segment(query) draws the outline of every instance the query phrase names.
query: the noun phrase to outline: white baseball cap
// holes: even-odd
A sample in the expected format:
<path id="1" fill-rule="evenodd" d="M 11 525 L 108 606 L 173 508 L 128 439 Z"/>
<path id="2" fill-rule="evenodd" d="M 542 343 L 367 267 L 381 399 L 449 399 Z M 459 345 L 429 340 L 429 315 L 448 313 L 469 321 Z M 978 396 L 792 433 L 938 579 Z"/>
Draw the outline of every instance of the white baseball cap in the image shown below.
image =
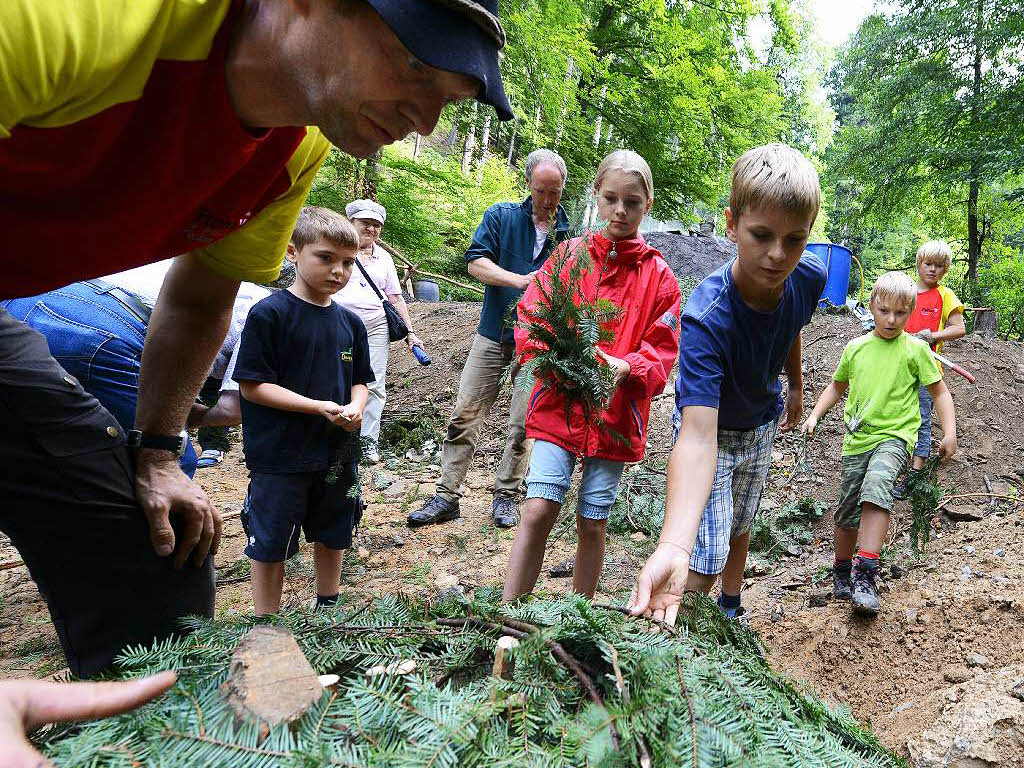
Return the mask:
<path id="1" fill-rule="evenodd" d="M 345 209 L 346 216 L 350 219 L 371 219 L 383 224 L 386 218 L 386 211 L 384 207 L 377 202 L 367 199 L 361 199 L 350 202 Z"/>

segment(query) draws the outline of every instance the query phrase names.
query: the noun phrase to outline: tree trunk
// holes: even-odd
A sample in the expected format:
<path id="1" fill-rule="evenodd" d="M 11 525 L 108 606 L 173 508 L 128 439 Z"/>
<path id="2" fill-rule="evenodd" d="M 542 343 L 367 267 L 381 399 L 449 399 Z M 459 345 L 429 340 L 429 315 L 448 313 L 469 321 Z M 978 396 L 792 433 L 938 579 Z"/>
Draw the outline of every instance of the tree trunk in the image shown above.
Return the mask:
<path id="1" fill-rule="evenodd" d="M 477 102 L 474 101 L 472 115 L 468 123 L 464 144 L 461 166 L 462 175 L 468 175 L 470 169 L 475 143 L 475 128 L 477 109 Z"/>
<path id="2" fill-rule="evenodd" d="M 362 196 L 367 199 L 373 200 L 377 200 L 377 183 L 379 178 L 380 166 L 380 150 L 377 150 L 375 153 L 365 160 L 365 172 L 363 182 Z"/>
<path id="3" fill-rule="evenodd" d="M 513 121 L 507 157 L 507 163 L 509 167 L 513 167 L 513 163 L 515 147 L 517 135 L 518 123 L 518 119 L 513 120 Z"/>
<path id="4" fill-rule="evenodd" d="M 421 147 L 422 136 L 418 132 L 415 135 L 415 140 L 413 152 L 413 160 L 418 159 Z"/>
<path id="5" fill-rule="evenodd" d="M 978 201 L 980 190 L 980 168 L 977 162 L 972 162 L 969 171 L 969 188 L 967 204 L 968 248 L 968 267 L 964 283 L 972 299 L 978 299 L 978 266 L 981 254 L 982 234 L 978 219 Z M 971 135 L 978 135 L 978 123 L 980 119 L 980 107 L 982 88 L 983 45 L 984 23 L 984 0 L 977 0 L 974 30 L 974 41 L 973 80 L 971 111 Z"/>
<path id="6" fill-rule="evenodd" d="M 491 133 L 492 117 L 489 111 L 484 118 L 484 122 L 482 127 L 480 147 L 481 148 L 480 159 L 481 164 L 486 161 L 488 152 Z"/>

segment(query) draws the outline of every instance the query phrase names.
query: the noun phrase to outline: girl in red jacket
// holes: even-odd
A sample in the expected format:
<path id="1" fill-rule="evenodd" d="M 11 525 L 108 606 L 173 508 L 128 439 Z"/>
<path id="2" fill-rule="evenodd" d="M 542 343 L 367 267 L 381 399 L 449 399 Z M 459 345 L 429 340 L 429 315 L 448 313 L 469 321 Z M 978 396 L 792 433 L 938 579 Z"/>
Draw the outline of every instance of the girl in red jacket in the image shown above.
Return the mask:
<path id="1" fill-rule="evenodd" d="M 648 246 L 637 230 L 653 201 L 652 173 L 646 161 L 634 152 L 619 150 L 607 156 L 598 167 L 594 185 L 599 221 L 608 222 L 601 232 L 561 244 L 560 248 L 588 247 L 592 266 L 581 278 L 581 293 L 590 301 L 609 299 L 621 309 L 610 323 L 614 338 L 597 353 L 615 372 L 616 389 L 608 407 L 597 419 L 588 418 L 579 402 L 566 404 L 562 392 L 549 381 L 538 380 L 531 395 L 526 420 L 527 437 L 535 440 L 530 462 L 526 508 L 513 545 L 504 588 L 505 601 L 533 590 L 541 569 L 547 538 L 565 499 L 577 458 L 582 458 L 582 476 L 577 507 L 578 542 L 573 579 L 574 592 L 593 597 L 603 562 L 606 525 L 625 462 L 641 461 L 646 447 L 648 414 L 652 398 L 664 389 L 678 352 L 681 295 L 676 278 L 657 250 Z M 560 260 L 552 256 L 519 302 L 520 317 L 527 317 L 540 296 L 538 281 L 549 282 L 551 268 Z M 529 331 L 516 328 L 516 341 L 520 362 L 530 357 Z M 568 272 L 574 259 L 570 258 L 563 268 Z"/>

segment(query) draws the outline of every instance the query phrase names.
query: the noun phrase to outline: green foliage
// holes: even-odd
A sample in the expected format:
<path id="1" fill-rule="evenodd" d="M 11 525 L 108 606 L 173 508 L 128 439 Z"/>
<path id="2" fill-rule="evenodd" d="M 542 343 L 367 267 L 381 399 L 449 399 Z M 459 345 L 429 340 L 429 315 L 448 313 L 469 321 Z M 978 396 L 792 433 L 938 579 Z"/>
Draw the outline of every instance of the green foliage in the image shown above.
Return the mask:
<path id="1" fill-rule="evenodd" d="M 618 494 L 609 515 L 608 529 L 610 533 L 626 534 L 640 532 L 650 536 L 657 536 L 660 532 L 664 521 L 666 488 L 665 473 L 652 468 L 644 464 L 628 467 L 621 480 Z"/>
<path id="2" fill-rule="evenodd" d="M 937 472 L 940 459 L 938 455 L 928 459 L 921 470 L 908 473 L 906 484 L 907 496 L 911 502 L 912 516 L 910 531 L 911 544 L 915 555 L 920 555 L 929 541 L 931 532 L 931 519 L 937 510 L 939 501 L 944 491 L 938 483 Z"/>
<path id="3" fill-rule="evenodd" d="M 437 439 L 437 435 L 445 428 L 446 420 L 442 415 L 435 411 L 418 410 L 412 413 L 396 413 L 386 415 L 382 422 L 379 440 L 380 448 L 401 457 L 410 449 L 419 449 L 428 441 Z"/>
<path id="4" fill-rule="evenodd" d="M 263 733 L 255 723 L 236 723 L 219 687 L 226 677 L 230 653 L 253 624 L 251 617 L 189 622 L 193 635 L 131 650 L 120 659 L 120 677 L 136 677 L 165 667 L 179 669 L 179 683 L 165 697 L 136 711 L 73 729 L 60 728 L 44 736 L 43 748 L 56 765 L 104 768 L 157 765 L 167 768 L 215 765 L 249 768 L 336 766 L 387 768 L 544 766 L 552 768 L 641 765 L 645 753 L 653 766 L 819 766 L 823 768 L 895 767 L 902 763 L 845 713 L 831 710 L 770 670 L 752 631 L 724 617 L 710 599 L 687 595 L 678 631 L 655 633 L 647 620 L 635 620 L 577 597 L 500 606 L 496 590 L 481 590 L 471 599 L 452 596 L 431 604 L 390 597 L 356 608 L 294 613 L 273 620 L 290 628 L 318 674 L 337 673 L 342 681 L 291 726 L 276 726 Z M 522 644 L 511 652 L 515 666 L 508 680 L 490 676 L 496 638 L 502 634 L 520 635 Z M 415 658 L 414 674 L 366 676 L 370 666 Z"/>
<path id="5" fill-rule="evenodd" d="M 828 506 L 810 497 L 804 497 L 796 501 L 772 510 L 761 510 L 755 518 L 750 540 L 750 550 L 769 560 L 776 559 L 786 553 L 787 548 L 805 545 L 812 540 L 811 526 L 821 518 Z"/>
<path id="6" fill-rule="evenodd" d="M 598 344 L 610 342 L 613 338 L 609 325 L 622 310 L 608 299 L 589 300 L 582 288 L 582 276 L 594 268 L 588 251 L 589 234 L 580 239 L 573 248 L 561 248 L 551 259 L 550 280 L 536 280 L 539 295 L 532 307 L 520 311 L 518 324 L 527 334 L 527 352 L 522 355 L 522 371 L 517 378 L 519 385 L 532 388 L 535 377 L 556 391 L 565 399 L 567 423 L 572 402 L 581 404 L 585 418 L 593 423 L 607 407 L 614 393 L 614 372 L 597 354 Z"/>

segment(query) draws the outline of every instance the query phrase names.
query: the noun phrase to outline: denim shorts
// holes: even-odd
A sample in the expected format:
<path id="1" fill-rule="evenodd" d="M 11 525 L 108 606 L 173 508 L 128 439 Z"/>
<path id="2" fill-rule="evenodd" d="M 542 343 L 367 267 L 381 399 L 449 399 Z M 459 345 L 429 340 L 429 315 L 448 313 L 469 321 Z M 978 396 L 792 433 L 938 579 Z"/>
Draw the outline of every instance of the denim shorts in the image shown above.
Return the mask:
<path id="1" fill-rule="evenodd" d="M 690 564 L 691 570 L 706 575 L 716 575 L 723 570 L 729 553 L 731 540 L 751 531 L 771 462 L 772 447 L 778 427 L 777 420 L 754 429 L 745 431 L 717 430 L 718 451 L 715 476 L 711 492 L 700 522 Z"/>
<path id="2" fill-rule="evenodd" d="M 535 440 L 532 451 L 527 479 L 527 498 L 541 498 L 563 504 L 578 457 L 563 448 L 547 441 Z M 590 457 L 583 459 L 583 475 L 579 490 L 579 498 L 577 508 L 579 516 L 592 520 L 607 520 L 611 508 L 616 498 L 618 485 L 624 468 L 623 462 Z"/>
<path id="3" fill-rule="evenodd" d="M 869 451 L 854 455 L 842 457 L 842 478 L 839 504 L 834 517 L 835 525 L 846 529 L 858 528 L 861 520 L 861 504 L 868 502 L 886 510 L 891 510 L 894 503 L 894 486 L 897 478 L 907 462 L 907 446 L 902 440 L 887 439 Z"/>
<path id="4" fill-rule="evenodd" d="M 921 424 L 918 431 L 917 443 L 913 452 L 914 457 L 928 458 L 931 452 L 932 438 L 932 422 L 933 400 L 927 387 L 920 387 L 919 392 L 919 403 L 921 418 Z"/>
<path id="5" fill-rule="evenodd" d="M 352 546 L 353 534 L 361 517 L 362 505 L 359 495 L 351 492 L 357 480 L 357 463 L 344 465 L 336 483 L 327 483 L 325 471 L 283 474 L 251 472 L 249 488 L 242 510 L 241 520 L 248 539 L 244 553 L 248 558 L 261 562 L 283 562 L 298 552 L 300 531 L 305 533 L 307 542 L 318 542 L 331 549 L 347 549 Z"/>
<path id="6" fill-rule="evenodd" d="M 142 353 L 149 320 L 118 296 L 126 293 L 99 281 L 76 283 L 38 296 L 4 301 L 1 305 L 15 318 L 24 322 L 45 337 L 51 354 L 64 369 L 104 406 L 126 432 L 134 428 Z M 189 478 L 194 474 L 197 462 L 196 452 L 189 440 L 179 463 Z"/>

